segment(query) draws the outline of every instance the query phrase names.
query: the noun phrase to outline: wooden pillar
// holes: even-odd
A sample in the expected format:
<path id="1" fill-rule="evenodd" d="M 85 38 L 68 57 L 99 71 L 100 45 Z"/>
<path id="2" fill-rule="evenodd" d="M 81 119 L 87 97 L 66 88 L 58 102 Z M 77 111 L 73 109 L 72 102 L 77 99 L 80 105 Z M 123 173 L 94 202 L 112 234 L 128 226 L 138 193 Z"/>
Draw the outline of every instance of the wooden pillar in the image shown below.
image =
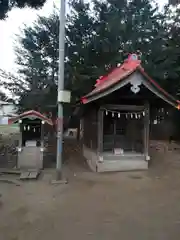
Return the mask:
<path id="1" fill-rule="evenodd" d="M 81 118 L 80 120 L 77 128 L 77 132 L 76 139 L 78 141 L 80 141 L 80 137 L 81 125 Z"/>
<path id="2" fill-rule="evenodd" d="M 98 153 L 100 153 L 100 155 L 103 151 L 103 122 L 104 110 L 100 109 L 99 108 L 98 115 Z"/>
<path id="3" fill-rule="evenodd" d="M 148 160 L 149 156 L 149 139 L 150 123 L 150 114 L 149 107 L 149 103 L 145 103 L 145 109 L 144 113 L 145 111 L 144 122 L 144 153 L 147 160 Z"/>
<path id="4" fill-rule="evenodd" d="M 22 135 L 23 127 L 22 120 L 19 120 L 19 127 L 20 131 L 19 144 L 19 148 L 22 148 Z"/>
<path id="5" fill-rule="evenodd" d="M 114 154 L 114 150 L 116 147 L 116 127 L 117 129 L 116 125 L 117 127 L 117 123 L 115 119 L 114 118 L 113 131 L 113 147 L 112 151 Z"/>
<path id="6" fill-rule="evenodd" d="M 84 137 L 84 118 L 83 118 L 81 119 L 80 120 L 79 129 L 79 133 L 78 136 L 79 134 L 78 140 L 83 141 Z"/>
<path id="7" fill-rule="evenodd" d="M 42 121 L 41 124 L 41 148 L 45 147 L 44 146 L 44 123 L 46 122 Z"/>

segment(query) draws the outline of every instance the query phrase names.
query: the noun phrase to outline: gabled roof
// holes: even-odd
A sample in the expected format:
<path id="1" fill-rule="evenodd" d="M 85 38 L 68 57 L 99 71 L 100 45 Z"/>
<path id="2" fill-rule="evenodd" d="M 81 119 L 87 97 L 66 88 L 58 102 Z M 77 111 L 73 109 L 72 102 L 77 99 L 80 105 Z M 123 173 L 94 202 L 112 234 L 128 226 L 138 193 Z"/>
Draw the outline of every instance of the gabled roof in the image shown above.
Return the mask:
<path id="1" fill-rule="evenodd" d="M 180 107 L 180 102 L 166 91 L 146 73 L 141 65 L 141 61 L 137 59 L 135 54 L 130 54 L 127 60 L 125 60 L 123 64 L 118 67 L 115 68 L 115 69 L 105 76 L 101 77 L 97 80 L 95 85 L 95 89 L 93 90 L 89 93 L 81 98 L 81 102 L 84 104 L 91 102 L 98 99 L 102 97 L 101 93 L 107 92 L 106 91 L 111 88 L 115 85 L 123 81 L 129 77 L 132 74 L 139 71 L 144 77 L 151 85 L 155 89 L 166 99 L 167 97 L 167 102 L 176 107 L 179 109 Z"/>
<path id="2" fill-rule="evenodd" d="M 47 124 L 52 125 L 53 125 L 52 120 L 47 118 L 47 117 L 36 111 L 32 110 L 28 111 L 27 111 L 15 117 L 9 119 L 8 123 L 9 121 L 9 125 L 10 124 L 14 123 L 21 119 L 28 118 L 40 119 L 41 120 L 46 122 Z"/>

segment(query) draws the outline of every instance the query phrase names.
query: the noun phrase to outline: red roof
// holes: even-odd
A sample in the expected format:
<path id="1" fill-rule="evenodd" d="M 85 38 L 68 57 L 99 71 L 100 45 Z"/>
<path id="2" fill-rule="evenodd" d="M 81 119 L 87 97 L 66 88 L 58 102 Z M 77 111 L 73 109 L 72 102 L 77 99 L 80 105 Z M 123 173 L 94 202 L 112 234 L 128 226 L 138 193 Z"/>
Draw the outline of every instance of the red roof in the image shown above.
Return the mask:
<path id="1" fill-rule="evenodd" d="M 42 114 L 36 111 L 32 110 L 28 111 L 27 111 L 21 114 L 16 117 L 10 118 L 9 120 L 9 124 L 15 123 L 16 122 L 21 119 L 28 118 L 36 118 L 40 119 L 50 125 L 53 125 L 52 121 Z"/>
<path id="2" fill-rule="evenodd" d="M 177 100 L 163 89 L 163 88 L 159 87 L 161 86 L 151 78 L 150 78 L 141 65 L 141 61 L 136 59 L 133 59 L 134 55 L 134 54 L 130 55 L 129 55 L 128 59 L 124 61 L 124 63 L 118 67 L 115 68 L 115 69 L 105 76 L 101 77 L 97 80 L 95 85 L 95 89 L 93 90 L 88 94 L 82 97 L 81 100 L 82 103 L 85 104 L 88 102 L 88 98 L 92 97 L 97 94 L 103 92 L 114 85 L 121 81 L 125 79 L 133 73 L 138 70 L 139 70 L 144 77 L 156 88 L 164 95 L 177 103 L 177 109 L 180 103 L 178 100 Z"/>

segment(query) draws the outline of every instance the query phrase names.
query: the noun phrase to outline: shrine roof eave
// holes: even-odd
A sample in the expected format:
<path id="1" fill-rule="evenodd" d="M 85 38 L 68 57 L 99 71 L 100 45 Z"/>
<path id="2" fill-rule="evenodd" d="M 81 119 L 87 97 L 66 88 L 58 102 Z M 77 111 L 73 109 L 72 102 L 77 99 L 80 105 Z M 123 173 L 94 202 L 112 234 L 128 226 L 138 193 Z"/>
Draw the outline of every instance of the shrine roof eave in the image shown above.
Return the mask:
<path id="1" fill-rule="evenodd" d="M 120 73 L 123 71 L 116 70 L 116 75 L 112 75 L 113 78 L 111 80 L 111 75 L 112 73 L 108 75 L 106 79 L 101 84 L 97 85 L 95 89 L 86 95 L 81 98 L 81 102 L 82 104 L 86 104 L 97 100 L 121 88 L 127 84 L 127 80 L 132 74 L 136 72 L 140 73 L 145 80 L 145 84 L 143 84 L 158 96 L 158 97 L 162 99 L 169 104 L 178 109 L 180 109 L 180 101 L 178 100 L 166 91 L 154 80 L 146 73 L 142 67 L 139 63 L 134 67 L 135 68 L 129 69 L 123 74 Z"/>
<path id="2" fill-rule="evenodd" d="M 31 119 L 39 119 L 52 126 L 53 124 L 52 120 L 48 118 L 44 115 L 36 111 L 32 110 L 28 111 L 27 111 L 15 117 L 10 118 L 8 122 L 10 124 L 12 124 L 18 122 L 19 120 L 28 118 Z"/>

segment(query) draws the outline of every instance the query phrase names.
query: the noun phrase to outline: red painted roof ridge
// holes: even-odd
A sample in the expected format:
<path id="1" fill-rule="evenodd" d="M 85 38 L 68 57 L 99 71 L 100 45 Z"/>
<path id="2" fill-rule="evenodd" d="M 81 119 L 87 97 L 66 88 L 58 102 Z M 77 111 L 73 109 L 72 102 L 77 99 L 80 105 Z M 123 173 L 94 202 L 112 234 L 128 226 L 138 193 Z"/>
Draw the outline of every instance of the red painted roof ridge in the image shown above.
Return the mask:
<path id="1" fill-rule="evenodd" d="M 81 102 L 85 105 L 88 101 L 88 97 L 103 91 L 108 88 L 122 80 L 126 78 L 130 75 L 137 70 L 139 70 L 144 77 L 149 80 L 150 83 L 152 84 L 158 89 L 165 95 L 170 98 L 178 104 L 179 110 L 180 108 L 180 102 L 167 92 L 155 81 L 146 73 L 144 69 L 141 65 L 141 61 L 137 59 L 137 55 L 133 54 L 130 54 L 128 58 L 128 59 L 125 60 L 123 64 L 117 67 L 110 72 L 106 75 L 105 76 L 101 76 L 96 82 L 95 87 L 91 92 L 81 98 Z"/>
<path id="2" fill-rule="evenodd" d="M 15 117 L 9 119 L 9 123 L 12 123 L 18 121 L 19 119 L 27 117 L 31 115 L 34 115 L 39 118 L 43 120 L 47 123 L 51 125 L 52 125 L 52 120 L 48 118 L 44 115 L 39 112 L 38 112 L 34 110 L 28 110 L 30 111 L 26 111 Z"/>
<path id="3" fill-rule="evenodd" d="M 121 74 L 120 73 L 122 70 L 123 76 L 126 71 L 128 72 L 131 71 L 135 71 L 135 70 L 139 65 L 140 67 L 141 61 L 139 60 L 134 60 L 129 59 L 125 60 L 123 64 L 117 67 L 112 70 L 111 71 L 111 72 L 104 76 L 102 76 L 96 81 L 95 88 L 97 88 L 101 85 L 106 81 L 110 80 L 110 78 L 111 78 L 117 73 Z M 121 80 L 120 78 L 119 80 Z"/>

